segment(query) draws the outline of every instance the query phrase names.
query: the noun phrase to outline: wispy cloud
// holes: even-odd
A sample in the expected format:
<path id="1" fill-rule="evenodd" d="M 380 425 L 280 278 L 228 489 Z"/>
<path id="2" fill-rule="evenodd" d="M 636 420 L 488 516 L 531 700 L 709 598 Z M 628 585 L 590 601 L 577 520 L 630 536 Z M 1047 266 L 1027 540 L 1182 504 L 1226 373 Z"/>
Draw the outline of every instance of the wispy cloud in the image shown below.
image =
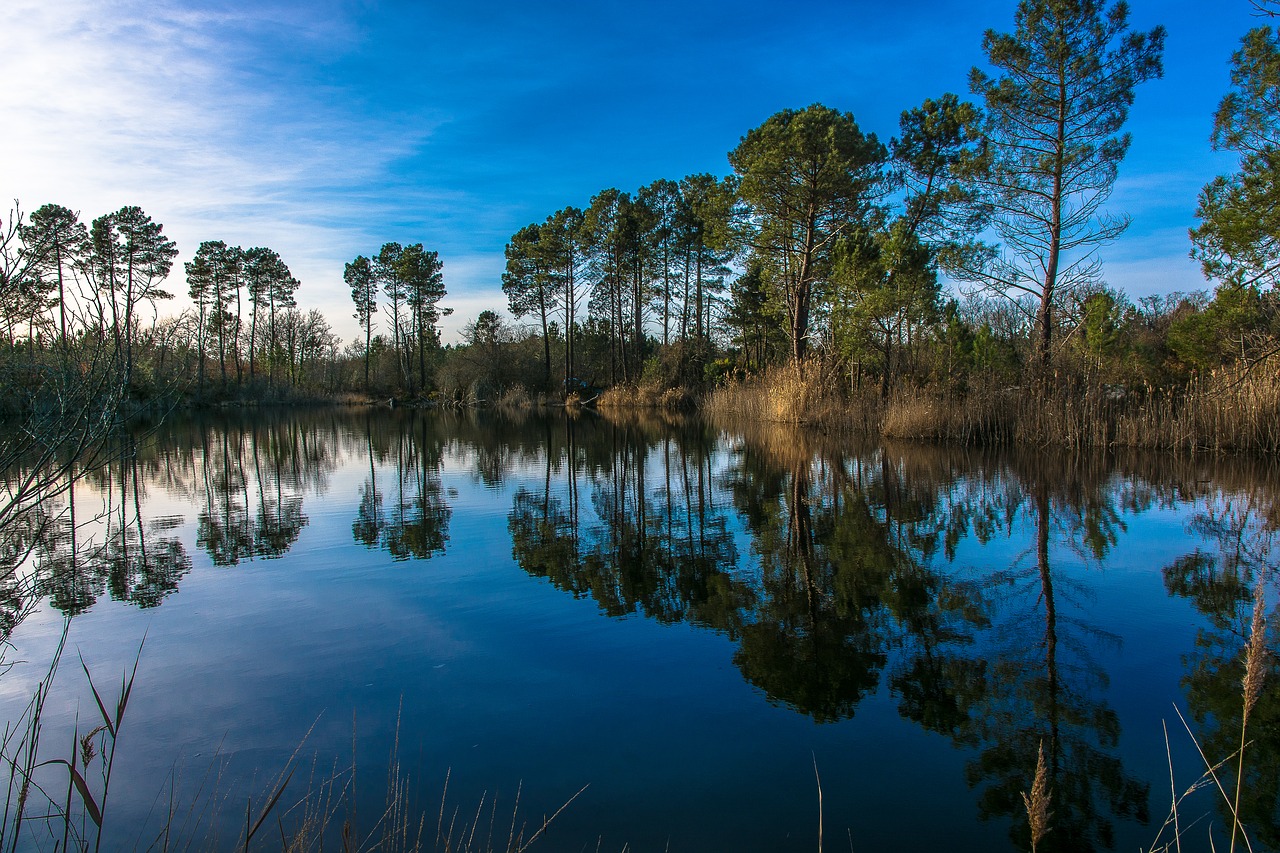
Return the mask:
<path id="1" fill-rule="evenodd" d="M 0 6 L 0 111 L 8 128 L 0 139 L 0 194 L 18 198 L 29 209 L 51 200 L 79 210 L 88 219 L 127 204 L 140 204 L 178 241 L 184 260 L 206 238 L 273 247 L 292 265 L 318 303 L 334 302 L 341 288 L 341 265 L 373 238 L 361 224 L 385 219 L 390 199 L 365 190 L 383 183 L 395 162 L 416 152 L 433 130 L 432 119 L 351 117 L 342 93 L 332 87 L 287 85 L 288 59 L 321 50 L 331 56 L 343 50 L 346 28 L 307 9 L 265 8 L 252 15 L 195 11 L 165 3 L 13 0 Z M 333 316 L 341 332 L 350 324 L 342 312 Z"/>

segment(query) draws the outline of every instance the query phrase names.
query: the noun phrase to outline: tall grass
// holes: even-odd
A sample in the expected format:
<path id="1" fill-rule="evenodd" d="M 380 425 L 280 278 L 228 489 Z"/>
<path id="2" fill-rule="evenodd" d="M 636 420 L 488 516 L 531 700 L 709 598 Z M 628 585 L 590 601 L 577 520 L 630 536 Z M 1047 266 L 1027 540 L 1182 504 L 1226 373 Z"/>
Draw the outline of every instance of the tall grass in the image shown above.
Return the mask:
<path id="1" fill-rule="evenodd" d="M 1280 355 L 1265 361 L 1204 374 L 1177 388 L 1125 387 L 1101 384 L 1087 375 L 1064 372 L 1043 383 L 1029 380 L 1023 385 L 1004 385 L 989 377 L 973 377 L 963 392 L 952 386 L 908 386 L 897 389 L 886 402 L 870 391 L 850 391 L 842 377 L 817 362 L 777 367 L 713 390 L 703 404 L 709 414 L 924 441 L 955 441 L 972 444 L 1020 444 L 1078 449 L 1119 447 L 1192 451 L 1280 451 Z"/>
<path id="2" fill-rule="evenodd" d="M 704 411 L 718 417 L 800 425 L 821 425 L 856 431 L 879 431 L 883 407 L 873 393 L 851 397 L 841 392 L 841 379 L 817 360 L 800 364 L 788 364 L 771 368 L 760 375 L 739 380 L 717 388 L 708 394 L 703 403 Z"/>
<path id="3" fill-rule="evenodd" d="M 696 397 L 691 390 L 681 387 L 671 388 L 656 384 L 642 384 L 633 386 L 617 385 L 603 391 L 596 400 L 597 407 L 604 409 L 640 408 L 676 411 L 691 408 L 696 402 Z"/>
<path id="4" fill-rule="evenodd" d="M 1036 853 L 1039 844 L 1051 827 L 1052 814 L 1049 810 L 1052 794 L 1049 784 L 1047 764 L 1045 758 L 1043 741 L 1041 742 L 1038 751 L 1036 768 L 1030 793 L 1023 791 L 1021 794 L 1028 817 L 1032 853 Z"/>
<path id="5" fill-rule="evenodd" d="M 255 796 L 223 789 L 221 770 L 210 785 L 208 781 L 223 756 L 216 756 L 192 800 L 184 805 L 177 801 L 177 772 L 169 776 L 166 808 L 159 829 L 143 827 L 134 848 L 160 851 L 225 849 L 244 851 L 278 847 L 284 853 L 307 853 L 321 850 L 460 853 L 523 853 L 544 837 L 551 823 L 587 789 L 579 789 L 550 816 L 532 824 L 522 817 L 519 789 L 512 805 L 500 815 L 498 798 L 484 793 L 474 810 L 450 802 L 447 773 L 432 836 L 430 811 L 418 805 L 412 782 L 399 763 L 400 720 L 389 757 L 383 809 L 363 829 L 356 819 L 357 781 L 354 721 L 351 766 L 321 773 L 313 759 L 310 780 L 300 793 L 294 781 L 309 730 L 266 788 Z M 65 624 L 51 664 L 19 719 L 7 723 L 0 741 L 0 759 L 9 776 L 0 823 L 0 852 L 52 845 L 53 850 L 86 853 L 118 848 L 121 831 L 117 828 L 104 849 L 105 830 L 110 813 L 112 773 L 137 675 L 141 651 L 113 694 L 102 691 L 84 661 L 80 664 L 95 711 L 89 731 L 81 732 L 78 721 L 68 747 L 46 747 L 44 710 L 63 658 L 69 622 Z M 219 835 L 218 826 L 236 825 L 226 810 L 243 801 L 243 818 L 232 845 Z"/>
<path id="6" fill-rule="evenodd" d="M 1139 404 L 1124 411 L 1117 423 L 1117 443 L 1129 446 L 1146 446 L 1190 450 L 1259 450 L 1273 452 L 1280 449 L 1280 358 L 1274 357 L 1254 365 L 1226 368 L 1197 377 L 1179 392 L 1151 391 Z"/>
<path id="7" fill-rule="evenodd" d="M 1171 755 L 1169 761 L 1171 801 L 1170 810 L 1148 853 L 1181 853 L 1183 838 L 1187 836 L 1181 811 L 1187 798 L 1197 791 L 1207 788 L 1214 788 L 1230 817 L 1228 852 L 1233 853 L 1239 849 L 1253 851 L 1253 845 L 1241 816 L 1242 795 L 1245 787 L 1245 760 L 1250 741 L 1248 737 L 1250 719 L 1262 694 L 1270 655 L 1267 645 L 1264 585 L 1260 580 L 1255 587 L 1252 613 L 1242 655 L 1240 742 L 1235 752 L 1214 762 L 1205 753 L 1182 713 L 1175 706 L 1175 711 L 1205 766 L 1203 773 L 1182 793 L 1178 794 Z M 1223 779 L 1224 771 L 1234 763 L 1235 787 Z M 1211 826 L 1208 838 L 1210 849 L 1218 849 Z M 1168 751 L 1168 735 L 1166 730 L 1166 747 Z"/>

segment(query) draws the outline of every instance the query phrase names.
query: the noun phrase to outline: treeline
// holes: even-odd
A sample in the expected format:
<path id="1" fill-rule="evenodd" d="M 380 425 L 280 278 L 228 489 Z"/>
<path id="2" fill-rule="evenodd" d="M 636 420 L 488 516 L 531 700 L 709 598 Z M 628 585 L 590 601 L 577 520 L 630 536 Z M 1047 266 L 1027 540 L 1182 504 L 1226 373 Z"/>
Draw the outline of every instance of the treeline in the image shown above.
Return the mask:
<path id="1" fill-rule="evenodd" d="M 145 316 L 150 314 L 154 324 L 156 302 L 172 297 L 160 287 L 168 275 L 177 252 L 176 245 L 164 235 L 163 228 L 136 205 L 95 218 L 87 228 L 77 214 L 60 205 L 47 204 L 37 209 L 26 222 L 17 206 L 0 229 L 0 321 L 9 356 L 4 367 L 34 366 L 39 355 L 53 355 L 65 366 L 77 361 L 80 371 L 106 360 L 121 386 L 132 384 Z M 23 350 L 29 358 L 26 365 L 16 365 L 12 356 Z"/>
<path id="2" fill-rule="evenodd" d="M 1103 417 L 1087 435 L 1039 437 L 1075 443 L 1116 441 L 1116 412 L 1153 408 L 1184 423 L 1153 441 L 1190 446 L 1272 446 L 1277 438 L 1265 430 L 1223 437 L 1223 425 L 1246 418 L 1262 424 L 1280 397 L 1267 364 L 1280 340 L 1280 314 L 1272 287 L 1280 255 L 1267 216 L 1280 189 L 1276 168 L 1280 47 L 1271 28 L 1252 30 L 1233 59 L 1234 85 L 1215 118 L 1214 145 L 1241 153 L 1240 172 L 1217 179 L 1203 191 L 1190 246 L 1217 289 L 1133 299 L 1105 279 L 1099 251 L 1125 231 L 1129 218 L 1105 209 L 1130 141 L 1123 129 L 1137 86 L 1162 74 L 1163 28 L 1133 33 L 1122 4 L 1027 2 L 1020 4 L 1014 33 L 987 32 L 983 44 L 993 72 L 972 71 L 972 103 L 947 93 L 903 112 L 896 135 L 886 142 L 860 127 L 852 115 L 821 105 L 779 112 L 746 134 L 728 157 L 733 174 L 654 181 L 632 193 L 610 188 L 518 230 L 508 242 L 503 286 L 511 313 L 529 323 L 542 353 L 534 380 L 529 340 L 512 336 L 529 386 L 563 393 L 583 384 L 634 386 L 643 400 L 672 387 L 735 384 L 752 413 L 798 420 L 869 409 L 869 425 L 906 434 L 1005 439 L 1036 436 L 997 417 L 1001 409 L 1045 410 L 1036 399 L 1065 396 L 1088 403 L 1072 417 Z M 968 401 L 979 408 L 967 424 L 922 423 L 918 414 Z"/>
<path id="3" fill-rule="evenodd" d="M 1215 116 L 1214 145 L 1240 153 L 1240 169 L 1203 189 L 1191 245 L 1217 290 L 1132 300 L 1105 279 L 1099 251 L 1126 230 L 1128 218 L 1105 208 L 1130 141 L 1123 128 L 1138 85 L 1162 74 L 1163 28 L 1133 32 L 1123 4 L 1023 0 L 1012 33 L 987 32 L 982 40 L 991 70 L 970 73 L 971 102 L 946 93 L 902 113 L 896 135 L 884 142 L 845 112 L 821 105 L 781 111 L 746 133 L 728 157 L 733 173 L 656 180 L 631 192 L 610 188 L 519 229 L 506 244 L 502 288 L 517 325 L 488 310 L 466 325 L 462 343 L 441 346 L 443 262 L 422 244 L 390 243 L 345 265 L 361 336 L 344 347 L 322 314 L 297 307 L 298 282 L 277 252 L 204 242 L 184 270 L 193 307 L 176 317 L 158 318 L 176 248 L 138 207 L 127 207 L 85 226 L 66 208 L 46 204 L 25 222 L 16 210 L 3 230 L 1 309 L 9 385 L 29 386 L 44 364 L 105 363 L 131 400 L 166 397 L 282 399 L 356 391 L 368 396 L 471 401 L 606 394 L 602 401 L 689 399 L 689 393 L 729 387 L 719 405 L 791 421 L 860 413 L 869 426 L 901 435 L 1094 443 L 1118 440 L 1117 411 L 1159 418 L 1181 423 L 1154 443 L 1194 446 L 1280 446 L 1265 426 L 1280 414 L 1280 386 L 1268 365 L 1280 338 L 1280 316 L 1272 287 L 1280 256 L 1269 214 L 1279 187 L 1280 42 L 1268 26 L 1251 31 L 1233 60 L 1233 88 Z M 1093 426 L 1053 437 L 1000 414 L 1024 409 L 1043 421 L 1048 398 L 1086 402 L 1067 414 Z M 1246 421 L 1260 426 L 1224 438 L 1223 428 Z M 929 423 L 927 411 L 964 415 Z"/>
<path id="4" fill-rule="evenodd" d="M 654 181 L 633 194 L 610 188 L 595 195 L 583 210 L 570 205 L 518 231 L 507 244 L 503 283 L 513 315 L 532 318 L 544 343 L 544 382 L 550 383 L 553 341 L 565 380 L 583 372 L 601 384 L 700 380 L 788 363 L 847 377 L 850 391 L 870 383 L 887 399 L 898 387 L 956 377 L 968 367 L 1049 378 L 1088 314 L 1091 354 L 1104 354 L 1126 319 L 1123 295 L 1105 285 L 1095 250 L 1122 233 L 1128 221 L 1102 211 L 1130 141 L 1121 131 L 1137 84 L 1160 74 L 1164 31 L 1130 32 L 1123 5 L 1110 10 L 1091 2 L 1049 3 L 1023 2 L 1015 34 L 987 33 L 984 45 L 997 77 L 975 70 L 971 79 L 974 104 L 947 93 L 902 113 L 897 135 L 886 142 L 862 128 L 851 114 L 821 105 L 779 112 L 746 134 L 728 157 L 733 174 Z M 608 338 L 608 361 L 585 359 L 574 339 L 590 326 Z M 947 298 L 943 276 L 968 284 L 961 299 Z M 1208 307 L 1195 297 L 1173 305 L 1184 313 Z M 1199 368 L 1205 353 L 1182 361 Z"/>
<path id="5" fill-rule="evenodd" d="M 55 395 L 47 381 L 54 373 L 81 385 L 90 373 L 106 381 L 129 406 L 234 400 L 294 400 L 357 392 L 425 399 L 438 391 L 437 375 L 451 356 L 455 364 L 449 376 L 476 372 L 467 366 L 484 347 L 454 354 L 441 346 L 438 322 L 452 311 L 437 304 L 446 295 L 439 253 L 415 244 L 386 243 L 374 257 L 359 256 L 344 270 L 363 335 L 345 346 L 321 311 L 298 306 L 299 281 L 279 253 L 268 247 L 243 248 L 218 239 L 202 242 L 182 270 L 191 306 L 175 315 L 163 313 L 162 305 L 175 295 L 167 288 L 179 248 L 141 208 L 130 207 L 96 218 L 87 228 L 75 211 L 48 203 L 26 217 L 16 203 L 6 221 L 0 221 L 0 367 L 4 372 L 0 385 L 17 392 L 5 405 L 10 412 L 26 411 Z M 469 325 L 469 342 L 489 342 L 488 354 L 497 360 L 496 342 L 511 343 L 521 335 L 490 312 Z M 459 399 L 473 393 L 473 379 L 463 379 L 461 388 L 449 387 Z"/>
<path id="6" fill-rule="evenodd" d="M 95 218 L 87 228 L 76 213 L 61 205 L 45 204 L 26 218 L 16 204 L 0 233 L 0 319 L 3 324 L 5 388 L 22 393 L 8 400 L 9 408 L 29 407 L 48 397 L 50 373 L 59 373 L 72 385 L 105 370 L 120 397 L 135 406 L 157 400 L 171 403 L 188 395 L 207 400 L 247 387 L 264 394 L 303 389 L 332 392 L 340 389 L 340 341 L 319 311 L 300 311 L 295 298 L 299 283 L 276 251 L 263 247 L 244 249 L 218 241 L 205 241 L 184 268 L 192 307 L 175 316 L 162 316 L 160 306 L 174 295 L 164 288 L 179 250 L 157 222 L 135 205 Z"/>

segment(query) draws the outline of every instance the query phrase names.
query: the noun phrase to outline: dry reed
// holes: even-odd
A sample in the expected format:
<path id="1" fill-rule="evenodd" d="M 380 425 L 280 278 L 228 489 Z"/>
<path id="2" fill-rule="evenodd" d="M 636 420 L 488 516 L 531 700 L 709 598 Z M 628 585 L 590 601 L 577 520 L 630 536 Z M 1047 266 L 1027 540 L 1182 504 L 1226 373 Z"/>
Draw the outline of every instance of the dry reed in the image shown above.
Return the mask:
<path id="1" fill-rule="evenodd" d="M 495 402 L 495 407 L 507 409 L 528 409 L 534 404 L 526 388 L 520 384 L 515 384 L 502 391 Z"/>
<path id="2" fill-rule="evenodd" d="M 949 387 L 902 387 L 884 404 L 876 394 L 851 393 L 830 369 L 817 362 L 784 365 L 716 389 L 703 404 L 709 414 L 868 433 L 909 440 L 943 440 L 977 444 L 1022 444 L 1076 449 L 1121 447 L 1189 451 L 1280 451 L 1280 357 L 1220 370 L 1194 378 L 1183 387 L 1169 388 L 1108 386 L 1066 371 L 1046 383 L 1030 382 L 1021 386 L 1002 386 L 982 377 L 974 378 L 962 394 Z"/>
<path id="3" fill-rule="evenodd" d="M 849 397 L 845 395 L 835 374 L 819 361 L 811 361 L 798 364 L 788 364 L 770 369 L 762 375 L 733 382 L 712 391 L 704 401 L 704 410 L 715 416 L 800 425 L 821 425 L 849 431 L 879 431 L 883 409 L 878 397 L 870 394 Z"/>
<path id="4" fill-rule="evenodd" d="M 1045 758 L 1043 741 L 1039 746 L 1036 768 L 1030 794 L 1024 791 L 1021 794 L 1028 816 L 1032 853 L 1035 853 L 1040 842 L 1049 831 L 1052 814 L 1049 810 L 1052 794 L 1049 786 L 1047 765 Z"/>
<path id="5" fill-rule="evenodd" d="M 627 385 L 613 386 L 600 394 L 596 404 L 599 408 L 608 409 L 642 408 L 672 411 L 688 409 L 696 404 L 697 398 L 693 391 L 686 388 L 670 388 L 654 384 L 642 384 L 637 386 Z"/>
<path id="6" fill-rule="evenodd" d="M 1243 785 L 1247 730 L 1250 716 L 1261 696 L 1268 654 L 1266 647 L 1265 594 L 1263 583 L 1259 581 L 1255 586 L 1253 611 L 1250 626 L 1250 632 L 1245 651 L 1244 674 L 1242 681 L 1242 701 L 1241 736 L 1238 754 L 1235 797 L 1232 806 L 1233 823 L 1230 850 L 1234 853 L 1238 836 L 1244 831 L 1239 815 L 1240 801 Z"/>
<path id="7" fill-rule="evenodd" d="M 1253 605 L 1248 634 L 1243 651 L 1243 673 L 1241 679 L 1241 726 L 1240 743 L 1237 751 L 1216 763 L 1211 763 L 1180 710 L 1175 705 L 1174 709 L 1195 747 L 1206 769 L 1188 789 L 1179 796 L 1174 782 L 1172 757 L 1168 744 L 1167 728 L 1165 735 L 1172 798 L 1170 812 L 1149 851 L 1163 853 L 1181 850 L 1181 841 L 1184 834 L 1179 813 L 1182 802 L 1195 791 L 1211 785 L 1216 788 L 1231 817 L 1231 837 L 1229 850 L 1234 853 L 1240 841 L 1250 853 L 1254 851 L 1247 830 L 1240 816 L 1241 799 L 1244 787 L 1245 758 L 1248 745 L 1247 730 L 1250 717 L 1262 695 L 1270 654 L 1266 644 L 1265 592 L 1261 580 L 1255 585 Z M 1229 794 L 1218 773 L 1233 760 L 1236 766 L 1236 782 L 1234 792 Z M 1173 827 L 1173 838 L 1163 842 L 1165 830 Z M 1210 848 L 1216 849 L 1210 834 Z"/>

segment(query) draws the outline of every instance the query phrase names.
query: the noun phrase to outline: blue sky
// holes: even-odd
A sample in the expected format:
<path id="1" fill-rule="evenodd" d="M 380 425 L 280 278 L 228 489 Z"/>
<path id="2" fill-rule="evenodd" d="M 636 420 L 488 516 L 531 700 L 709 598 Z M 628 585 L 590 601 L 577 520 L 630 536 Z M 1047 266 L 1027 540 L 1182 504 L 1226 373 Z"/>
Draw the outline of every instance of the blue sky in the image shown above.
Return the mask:
<path id="1" fill-rule="evenodd" d="M 0 197 L 17 198 L 27 212 L 50 200 L 80 211 L 85 221 L 126 204 L 139 204 L 177 240 L 184 260 L 207 238 L 276 248 L 302 281 L 300 304 L 321 309 L 345 338 L 357 333 L 341 271 L 344 262 L 389 240 L 420 242 L 441 252 L 451 307 L 445 339 L 484 308 L 505 308 L 499 284 L 505 240 L 518 228 L 612 185 L 628 191 L 657 178 L 730 170 L 725 156 L 745 132 L 780 109 L 818 102 L 853 113 L 862 128 L 888 140 L 902 110 L 949 90 L 965 95 L 968 70 L 983 63 L 982 33 L 1013 28 L 1014 0 L 889 4 L 878 2 L 553 2 L 121 2 L 117 0 L 5 0 L 0 10 Z M 1260 24 L 1246 1 L 1132 0 L 1130 22 L 1135 29 L 1166 26 L 1165 78 L 1141 86 L 1128 128 L 1134 139 L 1109 209 L 1133 216 L 1132 228 L 1103 254 L 1107 281 L 1135 296 L 1209 287 L 1186 254 L 1198 189 L 1234 161 L 1208 147 L 1212 113 L 1228 86 L 1228 60 L 1245 31 Z M 169 289 L 186 291 L 178 265 Z"/>

